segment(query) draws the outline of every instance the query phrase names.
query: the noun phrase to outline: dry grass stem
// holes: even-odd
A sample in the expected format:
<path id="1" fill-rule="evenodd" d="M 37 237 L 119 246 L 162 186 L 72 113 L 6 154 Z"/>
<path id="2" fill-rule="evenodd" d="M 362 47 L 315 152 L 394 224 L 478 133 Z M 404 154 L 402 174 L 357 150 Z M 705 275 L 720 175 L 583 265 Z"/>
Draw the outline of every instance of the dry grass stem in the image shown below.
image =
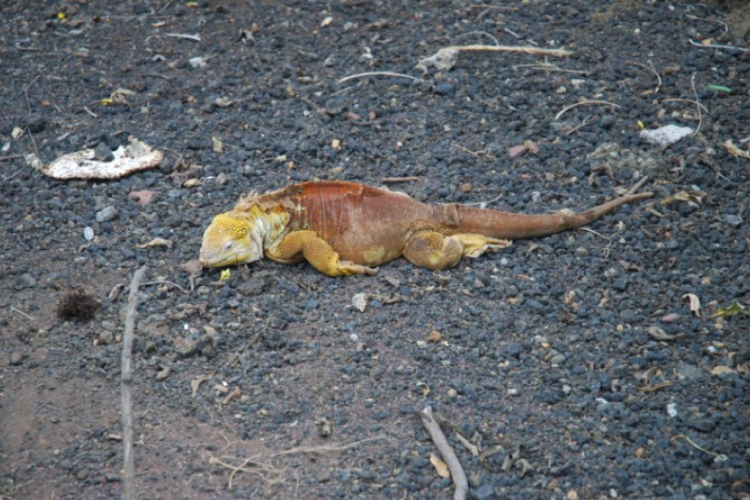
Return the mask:
<path id="1" fill-rule="evenodd" d="M 384 434 L 344 444 L 329 444 L 317 446 L 301 447 L 296 447 L 274 453 L 258 453 L 248 457 L 240 457 L 224 455 L 217 457 L 209 453 L 209 464 L 223 467 L 232 471 L 229 478 L 228 489 L 232 489 L 234 476 L 239 472 L 245 472 L 254 474 L 262 479 L 269 486 L 283 482 L 285 471 L 268 462 L 268 460 L 294 454 L 327 453 L 346 450 L 375 440 L 388 439 Z M 224 450 L 240 443 L 236 442 L 231 442 L 225 446 Z"/>
<path id="2" fill-rule="evenodd" d="M 417 181 L 419 180 L 419 177 L 411 176 L 409 177 L 386 177 L 381 179 L 381 183 L 388 184 L 403 183 Z"/>
<path id="3" fill-rule="evenodd" d="M 384 71 L 380 71 L 376 72 L 368 72 L 352 75 L 339 79 L 336 83 L 343 83 L 350 80 L 367 77 L 374 76 L 401 77 L 410 79 L 414 81 L 419 81 L 420 79 L 416 77 L 409 75 L 399 73 Z"/>
<path id="4" fill-rule="evenodd" d="M 587 125 L 593 120 L 594 116 L 590 115 L 585 118 L 580 124 L 574 127 L 566 132 L 566 135 L 570 135 L 583 128 Z"/>
<path id="5" fill-rule="evenodd" d="M 514 69 L 525 68 L 550 72 L 556 72 L 576 74 L 585 74 L 588 72 L 584 70 L 573 70 L 561 68 L 557 66 L 547 62 L 538 61 L 532 64 L 522 64 L 513 66 Z"/>
<path id="6" fill-rule="evenodd" d="M 599 100 L 585 100 L 571 105 L 564 108 L 555 116 L 555 121 L 559 120 L 562 115 L 566 112 L 576 107 L 586 105 L 606 105 L 610 106 L 614 109 L 615 108 L 620 109 L 619 105 L 607 101 Z"/>
<path id="7" fill-rule="evenodd" d="M 693 91 L 695 98 L 695 102 L 698 113 L 698 124 L 695 130 L 692 134 L 692 137 L 695 137 L 698 133 L 701 127 L 702 123 L 702 115 L 700 103 L 698 97 L 697 91 L 695 85 L 695 72 L 691 76 L 691 87 Z"/>
<path id="8" fill-rule="evenodd" d="M 16 308 L 12 306 L 10 308 L 11 312 L 12 311 L 22 315 L 23 316 L 32 321 L 34 321 L 34 318 L 31 316 Z"/>
<path id="9" fill-rule="evenodd" d="M 680 98 L 668 98 L 660 101 L 660 103 L 675 102 L 681 102 L 694 104 L 700 107 L 704 112 L 708 114 L 709 112 L 707 107 L 696 101 L 688 99 Z"/>
<path id="10" fill-rule="evenodd" d="M 659 74 L 656 70 L 651 67 L 644 64 L 638 62 L 630 61 L 629 64 L 641 67 L 646 69 L 652 72 L 656 76 L 657 80 L 657 84 L 656 88 L 652 91 L 650 93 L 654 94 L 658 93 L 662 84 L 662 80 Z"/>
<path id="11" fill-rule="evenodd" d="M 497 45 L 493 46 L 476 44 L 478 45 L 452 46 L 440 50 L 450 49 L 451 50 L 469 52 L 476 51 L 509 52 L 522 53 L 534 55 L 544 55 L 560 57 L 566 57 L 572 55 L 572 52 L 562 49 L 547 49 L 530 46 L 503 46 Z"/>
<path id="12" fill-rule="evenodd" d="M 711 49 L 719 49 L 734 50 L 742 52 L 750 52 L 750 48 L 745 48 L 727 45 L 715 44 L 709 44 L 707 45 L 702 43 L 696 42 L 691 39 L 689 41 L 691 45 L 702 48 Z"/>
<path id="13" fill-rule="evenodd" d="M 455 38 L 455 41 L 465 38 L 472 35 L 482 35 L 487 37 L 491 39 L 495 44 L 495 46 L 499 46 L 499 43 L 497 39 L 488 33 L 484 31 L 469 31 L 471 32 L 464 33 Z"/>

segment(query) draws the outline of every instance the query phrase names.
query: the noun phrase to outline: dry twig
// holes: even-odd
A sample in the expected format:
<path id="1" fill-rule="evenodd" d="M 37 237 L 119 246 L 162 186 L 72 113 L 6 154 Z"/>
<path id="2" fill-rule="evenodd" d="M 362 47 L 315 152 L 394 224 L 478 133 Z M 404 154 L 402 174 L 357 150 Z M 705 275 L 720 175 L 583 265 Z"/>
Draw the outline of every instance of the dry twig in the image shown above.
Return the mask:
<path id="1" fill-rule="evenodd" d="M 416 412 L 421 419 L 433 442 L 448 466 L 455 487 L 454 500 L 464 500 L 468 492 L 468 482 L 463 469 L 459 461 L 436 420 L 431 407 L 428 405 L 421 411 Z"/>
<path id="2" fill-rule="evenodd" d="M 555 117 L 555 121 L 559 120 L 559 119 L 565 112 L 578 106 L 587 105 L 610 105 L 613 109 L 615 108 L 619 109 L 621 107 L 619 105 L 612 103 L 608 101 L 598 100 L 584 100 L 586 101 L 581 101 L 566 107 L 561 110 Z"/>
<path id="3" fill-rule="evenodd" d="M 418 181 L 419 177 L 412 176 L 408 177 L 385 177 L 380 180 L 384 184 L 391 184 Z"/>
<path id="4" fill-rule="evenodd" d="M 694 138 L 700 130 L 702 123 L 702 115 L 700 103 L 698 97 L 697 91 L 695 87 L 695 72 L 691 76 L 691 86 L 694 93 L 695 99 L 695 103 L 697 108 L 698 114 L 698 124 L 695 130 L 692 135 Z"/>
<path id="5" fill-rule="evenodd" d="M 368 442 L 386 438 L 383 434 L 342 445 L 330 444 L 320 446 L 306 447 L 297 447 L 273 453 L 257 453 L 249 457 L 242 458 L 224 455 L 217 457 L 209 453 L 209 464 L 223 467 L 231 470 L 228 487 L 231 491 L 233 485 L 233 478 L 239 472 L 245 472 L 255 474 L 270 485 L 279 483 L 283 480 L 282 471 L 271 464 L 263 461 L 287 455 L 309 453 L 329 453 L 335 451 L 343 451 Z M 239 465 L 233 465 L 235 461 L 239 461 Z M 230 443 L 224 449 L 228 448 L 234 443 Z M 248 467 L 251 463 L 255 468 Z"/>
<path id="6" fill-rule="evenodd" d="M 696 42 L 692 40 L 689 40 L 690 44 L 694 46 L 702 48 L 715 49 L 719 49 L 736 50 L 742 52 L 750 52 L 750 48 L 743 48 L 734 46 L 717 44 L 705 44 Z"/>
<path id="7" fill-rule="evenodd" d="M 630 61 L 629 64 L 645 68 L 652 72 L 656 76 L 657 80 L 657 85 L 655 89 L 649 93 L 655 94 L 658 93 L 662 84 L 662 80 L 658 72 L 654 69 L 644 64 L 638 62 Z"/>
<path id="8" fill-rule="evenodd" d="M 135 473 L 133 451 L 133 437 L 131 401 L 132 363 L 131 365 L 133 340 L 138 301 L 138 291 L 142 277 L 148 266 L 143 266 L 134 273 L 131 283 L 123 340 L 121 367 L 121 399 L 122 409 L 123 443 L 124 448 L 123 455 L 123 478 L 122 499 L 127 500 L 136 500 L 134 480 Z"/>
<path id="9" fill-rule="evenodd" d="M 12 311 L 22 315 L 23 316 L 32 321 L 34 321 L 34 318 L 31 316 L 16 308 L 12 306 L 10 308 L 11 312 Z"/>
<path id="10" fill-rule="evenodd" d="M 377 72 L 368 72 L 352 75 L 339 79 L 336 83 L 343 83 L 350 80 L 372 76 L 380 76 L 397 77 L 401 77 L 410 79 L 414 81 L 419 81 L 420 79 L 416 77 L 409 75 L 399 73 L 384 71 L 379 71 Z"/>

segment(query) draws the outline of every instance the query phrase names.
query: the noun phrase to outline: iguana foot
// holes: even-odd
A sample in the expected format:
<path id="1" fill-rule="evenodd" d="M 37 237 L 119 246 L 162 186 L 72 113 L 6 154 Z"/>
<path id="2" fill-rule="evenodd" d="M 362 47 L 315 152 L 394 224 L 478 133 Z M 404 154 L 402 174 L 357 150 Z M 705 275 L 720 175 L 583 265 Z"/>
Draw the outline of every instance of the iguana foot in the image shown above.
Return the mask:
<path id="1" fill-rule="evenodd" d="M 439 232 L 428 230 L 416 231 L 410 236 L 405 245 L 403 253 L 404 257 L 415 265 L 435 270 L 445 269 L 457 265 L 461 258 L 465 256 L 474 258 L 480 256 L 486 252 L 504 249 L 511 245 L 512 241 L 491 238 L 476 234 L 459 234 L 447 236 Z"/>

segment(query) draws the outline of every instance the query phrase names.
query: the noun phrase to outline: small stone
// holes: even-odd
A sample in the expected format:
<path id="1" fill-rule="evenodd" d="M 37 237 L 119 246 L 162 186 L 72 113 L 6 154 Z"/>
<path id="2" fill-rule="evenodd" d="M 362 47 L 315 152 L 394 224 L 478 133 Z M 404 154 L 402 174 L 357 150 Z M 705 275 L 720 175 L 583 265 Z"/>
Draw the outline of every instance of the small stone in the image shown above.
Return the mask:
<path id="1" fill-rule="evenodd" d="M 615 116 L 610 114 L 603 115 L 600 121 L 600 126 L 604 129 L 611 129 L 614 125 L 616 121 L 616 117 Z"/>
<path id="2" fill-rule="evenodd" d="M 506 352 L 509 356 L 513 357 L 517 357 L 522 353 L 523 349 L 520 343 L 516 342 L 510 342 L 506 348 Z"/>
<path id="3" fill-rule="evenodd" d="M 17 351 L 16 351 L 12 353 L 10 363 L 11 361 L 11 365 L 16 366 L 20 365 L 26 357 L 24 353 Z"/>
<path id="4" fill-rule="evenodd" d="M 111 221 L 116 218 L 118 214 L 117 209 L 113 206 L 108 206 L 96 213 L 96 219 L 98 223 L 107 222 Z"/>
<path id="5" fill-rule="evenodd" d="M 438 95 L 450 97 L 454 96 L 455 92 L 455 87 L 452 83 L 446 82 L 442 82 L 437 84 L 434 88 L 434 93 Z"/>
<path id="6" fill-rule="evenodd" d="M 24 120 L 24 125 L 28 128 L 31 133 L 38 133 L 43 131 L 46 125 L 46 120 L 41 114 L 33 113 L 26 116 Z"/>
<path id="7" fill-rule="evenodd" d="M 84 228 L 83 235 L 85 240 L 87 241 L 91 241 L 93 240 L 95 235 L 94 232 L 93 228 L 92 228 L 88 226 Z"/>
<path id="8" fill-rule="evenodd" d="M 487 500 L 495 497 L 495 493 L 494 489 L 490 484 L 484 483 L 476 489 L 473 493 L 474 498 L 478 500 Z"/>
<path id="9" fill-rule="evenodd" d="M 578 500 L 578 498 L 579 498 L 577 493 L 575 490 L 571 490 L 567 492 L 566 498 L 569 500 Z"/>
<path id="10" fill-rule="evenodd" d="M 30 275 L 26 273 L 20 275 L 18 279 L 18 285 L 21 289 L 34 287 L 37 283 L 35 279 Z"/>
<path id="11" fill-rule="evenodd" d="M 108 330 L 104 330 L 100 332 L 99 337 L 99 342 L 102 344 L 108 344 L 112 342 L 113 338 L 113 333 Z"/>

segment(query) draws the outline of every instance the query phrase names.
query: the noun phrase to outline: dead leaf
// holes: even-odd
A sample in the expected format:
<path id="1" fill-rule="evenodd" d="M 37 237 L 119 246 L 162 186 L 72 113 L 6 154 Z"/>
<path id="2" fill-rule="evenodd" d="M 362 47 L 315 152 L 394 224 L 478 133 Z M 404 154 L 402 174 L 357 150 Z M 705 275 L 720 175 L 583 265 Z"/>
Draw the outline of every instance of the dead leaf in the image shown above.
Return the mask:
<path id="1" fill-rule="evenodd" d="M 430 457 L 429 459 L 431 464 L 435 467 L 436 471 L 440 477 L 446 478 L 450 477 L 450 473 L 447 464 L 442 460 L 434 454 L 430 453 Z"/>
<path id="2" fill-rule="evenodd" d="M 524 145 L 515 145 L 517 146 L 513 146 L 508 149 L 508 156 L 511 158 L 515 158 L 519 156 L 520 156 L 528 151 L 528 148 Z"/>
<path id="3" fill-rule="evenodd" d="M 338 139 L 333 139 L 331 143 L 331 147 L 335 150 L 339 150 L 341 147 L 341 141 Z"/>
<path id="4" fill-rule="evenodd" d="M 690 294 L 684 294 L 682 298 L 689 298 L 690 309 L 696 316 L 700 316 L 701 303 L 699 298 L 694 294 L 688 293 Z"/>
<path id="5" fill-rule="evenodd" d="M 456 436 L 459 440 L 470 452 L 473 456 L 478 457 L 479 455 L 479 450 L 477 446 L 472 443 L 460 433 L 456 431 Z"/>
<path id="6" fill-rule="evenodd" d="M 214 136 L 211 137 L 212 144 L 212 148 L 213 152 L 218 153 L 220 154 L 224 152 L 224 147 L 223 143 L 218 137 Z"/>
<path id="7" fill-rule="evenodd" d="M 230 392 L 226 396 L 222 401 L 222 405 L 226 405 L 234 399 L 238 399 L 242 396 L 242 392 L 240 388 L 238 386 L 234 386 L 236 387 Z"/>
<path id="8" fill-rule="evenodd" d="M 180 268 L 191 276 L 197 276 L 201 274 L 203 267 L 197 259 L 194 259 L 180 264 Z"/>
<path id="9" fill-rule="evenodd" d="M 182 187 L 189 188 L 194 187 L 202 185 L 201 184 L 200 180 L 196 178 L 190 178 L 192 179 L 187 179 L 182 185 Z"/>
<path id="10" fill-rule="evenodd" d="M 671 323 L 678 320 L 680 316 L 676 313 L 671 313 L 666 315 L 661 318 L 661 321 L 665 323 Z"/>
<path id="11" fill-rule="evenodd" d="M 695 207 L 699 207 L 702 203 L 703 198 L 707 195 L 704 193 L 689 193 L 682 191 L 668 197 L 661 201 L 661 205 L 667 205 L 676 201 L 683 201 Z"/>
<path id="12" fill-rule="evenodd" d="M 750 317 L 750 308 L 747 307 L 735 300 L 730 306 L 718 309 L 711 317 L 716 317 L 735 316 L 740 314 L 749 315 Z"/>
<path id="13" fill-rule="evenodd" d="M 195 397 L 199 388 L 202 383 L 210 379 L 212 377 L 209 375 L 201 375 L 191 380 L 191 382 L 192 396 Z"/>
<path id="14" fill-rule="evenodd" d="M 656 340 L 665 341 L 678 339 L 684 337 L 684 334 L 672 335 L 667 334 L 662 329 L 656 326 L 650 326 L 647 331 L 650 336 Z"/>
<path id="15" fill-rule="evenodd" d="M 528 139 L 524 141 L 523 146 L 527 148 L 528 152 L 533 155 L 538 155 L 540 151 L 538 145 L 533 141 Z"/>
<path id="16" fill-rule="evenodd" d="M 172 249 L 172 242 L 163 238 L 157 237 L 146 243 L 139 245 L 135 246 L 142 249 L 154 247 L 159 246 L 165 246 Z"/>
<path id="17" fill-rule="evenodd" d="M 216 105 L 222 108 L 226 108 L 232 105 L 234 101 L 226 97 L 221 97 L 219 98 L 218 98 L 214 101 Z"/>
<path id="18" fill-rule="evenodd" d="M 145 206 L 149 204 L 153 199 L 156 194 L 154 191 L 148 190 L 142 190 L 138 191 L 133 191 L 129 193 L 128 197 L 138 202 L 140 206 Z"/>
<path id="19" fill-rule="evenodd" d="M 433 330 L 428 334 L 427 339 L 430 342 L 437 343 L 441 341 L 442 340 L 442 336 L 440 332 L 436 330 Z"/>
<path id="20" fill-rule="evenodd" d="M 736 373 L 732 368 L 726 366 L 720 365 L 711 369 L 710 373 L 719 376 L 717 375 Z"/>
<path id="21" fill-rule="evenodd" d="M 428 396 L 431 391 L 429 387 L 426 383 L 422 382 L 417 382 L 416 385 L 417 388 L 421 389 L 423 396 Z"/>
<path id="22" fill-rule="evenodd" d="M 746 375 L 750 374 L 750 362 L 745 362 L 747 363 L 742 364 L 737 367 L 737 372 Z"/>

